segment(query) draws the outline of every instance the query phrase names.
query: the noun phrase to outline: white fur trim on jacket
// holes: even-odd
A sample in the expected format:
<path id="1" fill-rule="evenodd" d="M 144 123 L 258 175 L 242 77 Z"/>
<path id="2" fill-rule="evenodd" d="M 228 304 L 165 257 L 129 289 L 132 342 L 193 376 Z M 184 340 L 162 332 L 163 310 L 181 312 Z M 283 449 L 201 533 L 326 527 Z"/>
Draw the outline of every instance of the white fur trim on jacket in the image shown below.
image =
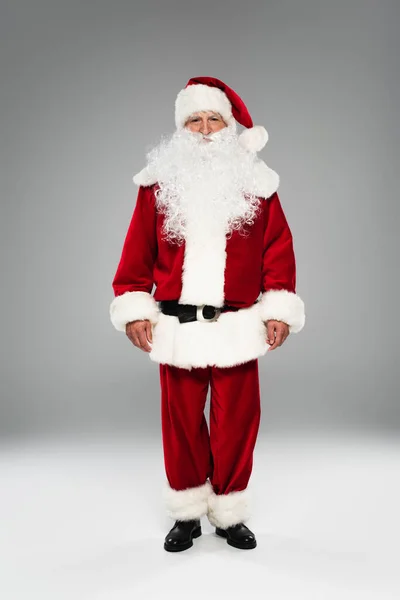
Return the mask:
<path id="1" fill-rule="evenodd" d="M 212 491 L 212 486 L 208 480 L 200 486 L 178 490 L 173 489 L 166 479 L 162 492 L 168 516 L 176 520 L 187 520 L 198 519 L 207 514 L 208 506 L 208 498 Z"/>
<path id="2" fill-rule="evenodd" d="M 288 324 L 290 333 L 297 333 L 304 327 L 305 321 L 305 309 L 303 300 L 296 294 L 287 290 L 282 289 L 280 290 L 270 290 L 263 293 L 259 301 L 260 305 L 261 316 L 263 321 L 272 320 L 282 321 Z"/>
<path id="3" fill-rule="evenodd" d="M 210 495 L 208 501 L 208 511 L 207 516 L 210 523 L 216 527 L 224 529 L 236 524 L 246 522 L 250 517 L 250 503 L 251 495 L 248 487 L 246 489 L 225 494 L 217 494 L 213 491 Z"/>
<path id="4" fill-rule="evenodd" d="M 154 299 L 152 295 L 143 291 L 136 291 L 132 292 L 127 292 L 114 298 L 109 309 L 111 321 L 115 328 L 119 331 L 125 332 L 126 324 L 135 320 L 150 320 L 154 325 L 158 320 L 160 311 L 158 303 Z"/>
<path id="5" fill-rule="evenodd" d="M 278 174 L 266 164 L 263 160 L 256 156 L 256 162 L 252 184 L 245 192 L 254 194 L 259 197 L 268 198 L 278 189 L 280 182 L 280 178 Z M 146 166 L 133 177 L 133 182 L 138 186 L 148 187 L 158 182 L 154 173 L 150 172 L 147 166 Z"/>
<path id="6" fill-rule="evenodd" d="M 148 187 L 152 185 L 157 182 L 157 178 L 148 170 L 147 166 L 146 166 L 139 172 L 133 177 L 133 182 L 138 186 Z"/>
<path id="7" fill-rule="evenodd" d="M 160 313 L 158 323 L 153 327 L 152 348 L 148 355 L 151 360 L 158 363 L 163 363 L 189 369 L 193 367 L 205 367 L 211 365 L 222 367 L 228 367 L 244 363 L 248 361 L 266 354 L 270 346 L 267 342 L 267 330 L 260 315 L 260 302 L 251 306 L 235 311 L 221 313 L 217 320 L 213 322 L 196 321 L 184 323 L 180 323 L 177 317 Z"/>

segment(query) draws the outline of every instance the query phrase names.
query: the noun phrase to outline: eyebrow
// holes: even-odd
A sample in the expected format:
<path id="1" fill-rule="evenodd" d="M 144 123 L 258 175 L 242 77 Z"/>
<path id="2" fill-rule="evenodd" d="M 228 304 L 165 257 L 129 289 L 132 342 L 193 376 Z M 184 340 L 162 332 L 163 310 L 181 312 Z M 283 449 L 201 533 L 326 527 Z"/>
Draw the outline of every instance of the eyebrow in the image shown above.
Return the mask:
<path id="1" fill-rule="evenodd" d="M 223 118 L 218 114 L 216 113 L 213 113 L 207 118 L 213 117 L 221 119 Z M 196 118 L 200 118 L 200 115 L 193 115 L 195 116 L 191 116 L 190 119 L 192 120 Z"/>

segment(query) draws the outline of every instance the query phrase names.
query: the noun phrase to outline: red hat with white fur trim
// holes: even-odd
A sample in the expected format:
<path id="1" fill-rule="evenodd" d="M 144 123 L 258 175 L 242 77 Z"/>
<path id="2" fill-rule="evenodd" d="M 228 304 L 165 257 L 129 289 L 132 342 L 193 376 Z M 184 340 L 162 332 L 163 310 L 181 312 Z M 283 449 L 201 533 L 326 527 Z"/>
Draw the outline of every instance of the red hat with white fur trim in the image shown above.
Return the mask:
<path id="1" fill-rule="evenodd" d="M 175 103 L 175 122 L 178 129 L 183 128 L 189 116 L 195 112 L 210 110 L 220 114 L 229 126 L 235 125 L 235 120 L 247 129 L 238 136 L 241 143 L 248 151 L 257 152 L 263 148 L 268 140 L 268 134 L 264 126 L 253 126 L 253 121 L 243 101 L 234 90 L 218 79 L 210 77 L 196 77 L 190 79 L 185 88 L 178 93 Z"/>

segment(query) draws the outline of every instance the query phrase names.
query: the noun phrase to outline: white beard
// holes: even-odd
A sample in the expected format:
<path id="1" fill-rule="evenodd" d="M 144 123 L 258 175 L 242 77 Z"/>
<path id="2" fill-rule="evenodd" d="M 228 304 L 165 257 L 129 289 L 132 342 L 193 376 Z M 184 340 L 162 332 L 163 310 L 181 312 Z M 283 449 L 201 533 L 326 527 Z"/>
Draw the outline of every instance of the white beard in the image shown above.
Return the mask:
<path id="1" fill-rule="evenodd" d="M 208 137 L 213 141 L 204 141 L 202 134 L 183 129 L 175 132 L 163 140 L 147 154 L 149 171 L 155 175 L 159 188 L 156 192 L 156 207 L 165 216 L 164 220 L 163 235 L 169 242 L 182 243 L 188 236 L 194 225 L 197 229 L 214 227 L 228 236 L 235 230 L 246 236 L 244 225 L 253 225 L 260 205 L 260 199 L 255 195 L 245 191 L 253 188 L 255 156 L 241 146 L 235 128 L 226 127 Z"/>

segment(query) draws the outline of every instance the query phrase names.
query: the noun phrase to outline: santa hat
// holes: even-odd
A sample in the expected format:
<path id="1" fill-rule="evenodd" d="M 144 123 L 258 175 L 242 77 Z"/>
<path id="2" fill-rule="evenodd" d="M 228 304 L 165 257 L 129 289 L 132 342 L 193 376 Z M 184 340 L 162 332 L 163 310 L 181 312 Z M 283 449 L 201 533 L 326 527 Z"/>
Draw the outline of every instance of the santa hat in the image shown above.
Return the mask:
<path id="1" fill-rule="evenodd" d="M 234 90 L 218 79 L 211 77 L 196 77 L 190 79 L 184 88 L 178 94 L 175 103 L 175 122 L 178 129 L 183 128 L 189 116 L 196 112 L 208 110 L 218 112 L 229 126 L 236 126 L 235 120 L 246 128 L 239 136 L 240 143 L 248 150 L 252 152 L 257 152 L 263 148 L 268 140 L 268 134 L 264 126 L 253 126 L 253 121 L 244 102 Z"/>

